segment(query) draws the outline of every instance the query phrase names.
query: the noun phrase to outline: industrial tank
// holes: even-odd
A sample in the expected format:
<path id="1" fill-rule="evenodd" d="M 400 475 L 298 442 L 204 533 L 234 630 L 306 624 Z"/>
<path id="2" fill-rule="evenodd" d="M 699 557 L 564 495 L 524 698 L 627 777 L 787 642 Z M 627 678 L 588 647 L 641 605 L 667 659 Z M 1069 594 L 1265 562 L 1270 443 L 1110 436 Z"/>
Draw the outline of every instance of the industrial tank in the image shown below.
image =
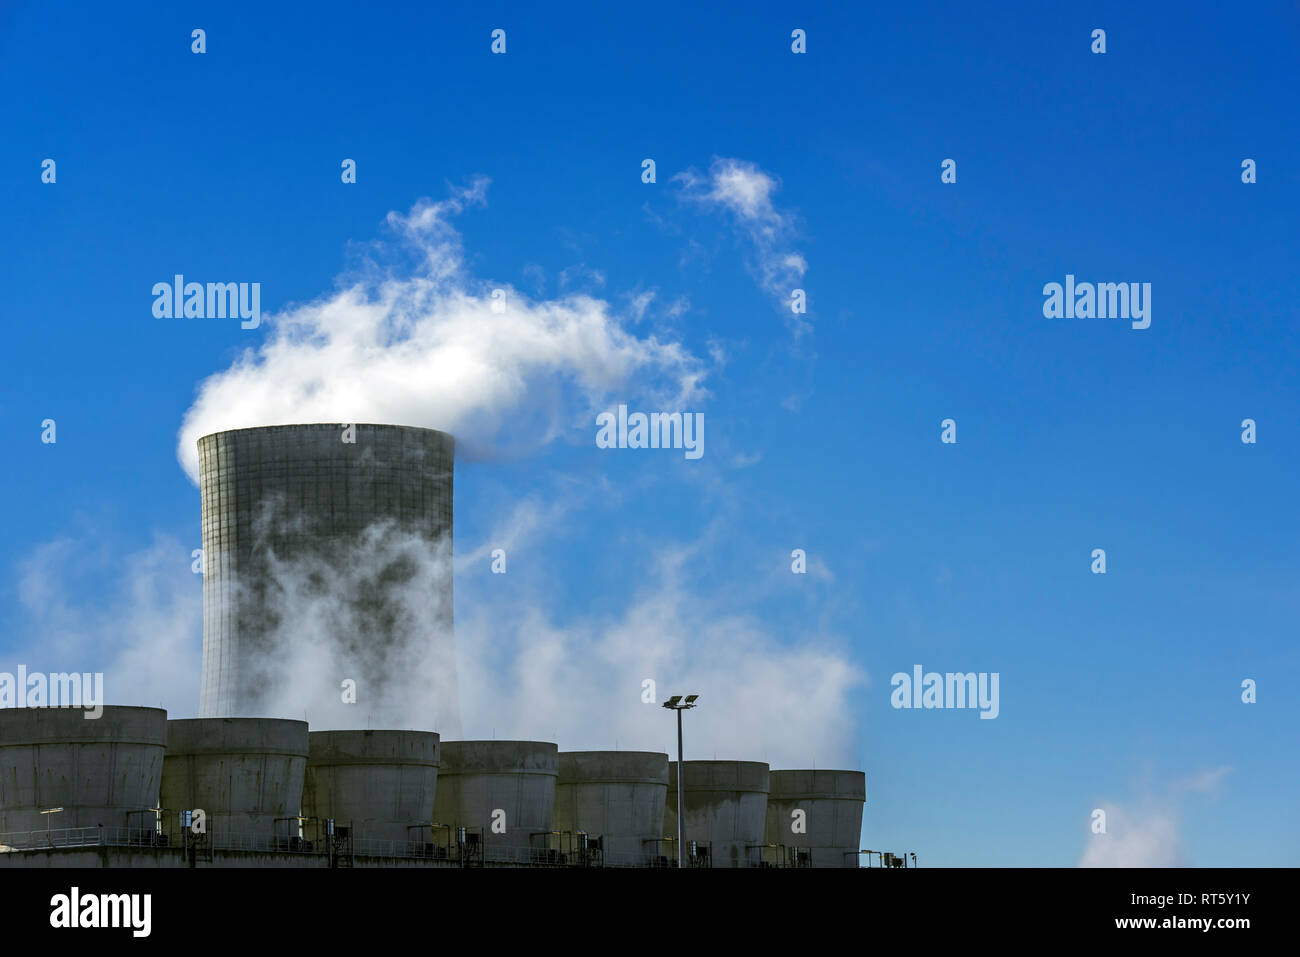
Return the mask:
<path id="1" fill-rule="evenodd" d="M 383 730 L 311 731 L 303 792 L 303 815 L 317 820 L 334 819 L 336 826 L 349 826 L 355 847 L 365 847 L 361 842 L 429 842 L 440 758 L 439 735 L 430 732 Z"/>
<path id="2" fill-rule="evenodd" d="M 459 707 L 455 669 L 451 559 L 454 439 L 440 431 L 391 425 L 325 423 L 236 429 L 198 439 L 203 544 L 204 634 L 199 716 L 304 716 L 315 728 L 355 726 L 360 715 L 380 727 L 429 728 L 447 735 L 459 734 Z"/>
<path id="3" fill-rule="evenodd" d="M 559 752 L 554 743 L 526 741 L 443 741 L 434 816 L 437 822 L 450 828 L 466 827 L 468 840 L 482 841 L 484 862 L 525 863 L 547 856 L 547 852 L 558 850 L 552 819 Z"/>
<path id="4" fill-rule="evenodd" d="M 584 834 L 601 840 L 601 855 L 604 866 L 644 866 L 661 853 L 662 829 L 668 781 L 668 755 L 663 753 L 626 751 L 559 752 L 553 821 L 555 829 L 563 834 Z"/>
<path id="5" fill-rule="evenodd" d="M 710 846 L 711 867 L 756 867 L 762 862 L 767 799 L 769 787 L 769 764 L 743 761 L 686 761 L 684 774 L 685 828 L 684 841 Z M 675 836 L 677 824 L 677 762 L 670 762 L 663 833 Z"/>
<path id="6" fill-rule="evenodd" d="M 213 844 L 244 842 L 259 847 L 275 838 L 298 837 L 297 821 L 291 819 L 299 816 L 308 748 L 307 722 L 264 718 L 175 719 L 167 722 L 167 748 L 163 766 L 161 793 L 162 806 L 170 813 L 203 808 Z"/>
<path id="7" fill-rule="evenodd" d="M 141 827 L 153 823 L 152 816 L 134 813 L 157 806 L 166 739 L 166 711 L 145 707 L 104 706 L 101 717 L 87 720 L 85 708 L 0 708 L 0 832 L 56 831 L 61 829 L 103 826 L 107 828 Z M 7 840 L 15 844 L 25 843 L 12 832 Z M 43 816 L 40 811 L 62 808 L 61 812 Z"/>
<path id="8" fill-rule="evenodd" d="M 864 802 L 866 797 L 864 773 L 859 770 L 775 770 L 770 773 L 770 791 L 767 802 L 766 841 L 798 853 L 787 854 L 788 861 L 815 867 L 857 867 Z"/>

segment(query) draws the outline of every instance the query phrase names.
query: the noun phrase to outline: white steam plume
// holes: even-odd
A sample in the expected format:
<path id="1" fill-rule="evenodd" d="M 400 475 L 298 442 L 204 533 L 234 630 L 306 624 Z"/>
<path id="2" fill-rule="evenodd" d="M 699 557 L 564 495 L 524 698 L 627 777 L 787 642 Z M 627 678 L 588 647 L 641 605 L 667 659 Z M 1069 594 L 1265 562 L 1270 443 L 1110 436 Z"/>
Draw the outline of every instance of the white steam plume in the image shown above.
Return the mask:
<path id="1" fill-rule="evenodd" d="M 684 198 L 707 207 L 725 210 L 731 215 L 737 234 L 746 239 L 753 249 L 748 266 L 761 288 L 778 302 L 797 340 L 812 331 L 812 324 L 806 317 L 792 313 L 789 308 L 792 291 L 801 285 L 808 266 L 806 259 L 794 246 L 797 230 L 794 214 L 778 210 L 771 197 L 780 187 L 779 180 L 753 163 L 733 158 L 714 158 L 707 175 L 690 168 L 673 178 L 682 183 Z"/>
<path id="2" fill-rule="evenodd" d="M 197 473 L 195 441 L 203 434 L 235 428 L 303 422 L 376 422 L 440 428 L 456 435 L 461 455 L 531 451 L 580 425 L 588 428 L 612 395 L 678 409 L 702 397 L 707 366 L 680 343 L 628 332 L 642 309 L 620 317 L 603 301 L 580 295 L 533 301 L 507 286 L 504 310 L 493 310 L 492 285 L 466 275 L 460 240 L 447 218 L 484 199 L 486 181 L 478 180 L 440 203 L 424 202 L 388 221 L 417 266 L 400 273 L 373 268 L 329 295 L 269 318 L 267 340 L 203 383 L 181 427 L 178 455 L 192 479 Z M 672 693 L 700 692 L 702 705 L 691 713 L 687 756 L 768 760 L 775 766 L 859 767 L 852 697 L 866 679 L 833 638 L 792 641 L 730 605 L 727 591 L 703 595 L 682 568 L 689 546 L 663 552 L 622 610 L 603 616 L 575 615 L 556 607 L 540 586 L 506 604 L 472 584 L 459 595 L 455 647 L 464 736 L 558 737 L 563 748 L 672 748 L 674 726 L 657 703 Z M 381 726 L 444 729 L 436 705 L 444 661 L 426 595 L 451 571 L 444 548 L 380 528 L 368 533 L 351 562 L 332 566 L 273 562 L 269 593 L 280 632 L 267 644 L 276 650 L 255 663 L 268 690 L 265 713 L 309 718 L 315 728 Z M 165 587 L 136 590 L 127 608 L 87 609 L 58 631 L 93 637 L 95 646 L 122 648 L 108 664 L 116 701 L 165 702 L 179 714 L 192 714 L 198 673 L 198 590 L 180 548 L 169 542 Z M 410 609 L 390 594 L 386 607 L 415 634 L 396 662 L 359 642 L 351 604 L 396 562 L 416 581 Z M 788 219 L 770 206 L 771 182 L 740 168 L 719 178 L 708 198 L 725 204 L 752 232 L 764 261 L 788 239 Z M 527 500 L 501 531 L 512 541 L 571 515 L 573 505 Z M 31 584 L 29 610 L 57 608 L 74 591 L 54 567 Z M 384 688 L 359 682 L 356 705 L 342 703 L 340 682 L 355 674 L 381 674 Z M 783 253 L 762 269 L 765 283 L 775 289 L 782 270 L 799 276 L 803 266 Z M 655 681 L 655 701 L 641 700 L 646 678 Z"/>
<path id="3" fill-rule="evenodd" d="M 680 343 L 633 335 L 607 302 L 578 293 L 551 300 L 532 300 L 506 284 L 503 308 L 491 297 L 495 284 L 473 279 L 464 270 L 460 237 L 446 220 L 469 205 L 483 203 L 488 181 L 477 179 L 442 202 L 420 201 L 405 215 L 390 213 L 387 221 L 418 265 L 402 274 L 372 268 L 336 292 L 269 317 L 270 335 L 259 347 L 248 349 L 231 367 L 204 380 L 179 432 L 178 458 L 191 479 L 197 481 L 197 439 L 206 434 L 243 427 L 316 422 L 373 422 L 437 428 L 455 435 L 461 459 L 503 451 L 531 451 L 578 425 L 588 426 L 610 396 L 641 397 L 667 409 L 682 408 L 703 397 L 704 364 Z"/>
<path id="4" fill-rule="evenodd" d="M 1182 806 L 1187 795 L 1214 795 L 1233 769 L 1227 765 L 1201 771 L 1171 783 L 1158 794 L 1148 793 L 1135 805 L 1123 806 L 1107 801 L 1100 805 L 1106 816 L 1106 832 L 1091 835 L 1079 862 L 1079 867 L 1183 867 L 1192 865 L 1182 832 Z"/>

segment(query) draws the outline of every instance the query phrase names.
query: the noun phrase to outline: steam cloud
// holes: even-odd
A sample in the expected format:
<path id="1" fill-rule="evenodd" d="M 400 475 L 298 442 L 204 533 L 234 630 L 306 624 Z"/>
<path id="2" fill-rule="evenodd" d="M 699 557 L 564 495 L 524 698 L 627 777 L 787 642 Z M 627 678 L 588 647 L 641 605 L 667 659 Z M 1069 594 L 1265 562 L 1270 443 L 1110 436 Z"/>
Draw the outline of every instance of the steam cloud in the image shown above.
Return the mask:
<path id="1" fill-rule="evenodd" d="M 556 624 L 536 607 L 523 607 L 512 622 L 487 615 L 485 603 L 469 602 L 474 611 L 457 624 L 467 737 L 559 737 L 562 749 L 631 749 L 664 751 L 676 757 L 675 725 L 659 705 L 671 694 L 701 693 L 700 706 L 689 714 L 686 759 L 768 760 L 774 767 L 859 767 L 861 760 L 850 696 L 861 689 L 866 676 L 846 660 L 833 641 L 783 644 L 752 616 L 726 612 L 716 601 L 688 590 L 679 569 L 667 562 L 616 618 Z M 645 679 L 653 680 L 653 700 L 642 698 Z"/>
<path id="2" fill-rule="evenodd" d="M 83 536 L 64 538 L 40 546 L 19 564 L 18 591 L 30 640 L 1 664 L 0 669 L 12 672 L 21 663 L 42 671 L 104 672 L 105 703 L 112 705 L 162 706 L 174 717 L 192 716 L 198 700 L 202 618 L 200 578 L 191 572 L 189 546 L 161 534 L 147 548 L 121 557 L 106 549 L 93 529 Z M 115 575 L 103 604 L 89 604 L 84 597 L 88 581 Z"/>
<path id="3" fill-rule="evenodd" d="M 180 431 L 178 457 L 193 480 L 197 475 L 196 439 L 205 434 L 234 428 L 306 422 L 387 422 L 443 429 L 456 435 L 460 452 L 534 451 L 580 422 L 587 429 L 611 392 L 679 408 L 702 395 L 706 366 L 679 343 L 633 335 L 606 302 L 579 295 L 535 302 L 508 288 L 503 312 L 492 310 L 491 286 L 466 275 L 460 241 L 447 218 L 484 198 L 486 181 L 478 180 L 441 202 L 423 202 L 388 221 L 418 265 L 404 277 L 373 269 L 338 292 L 270 318 L 270 338 L 203 383 Z M 702 706 L 692 713 L 689 757 L 749 758 L 790 766 L 859 766 L 850 698 L 865 678 L 831 642 L 795 644 L 775 636 L 761 622 L 689 587 L 679 549 L 661 554 L 623 611 L 601 618 L 556 614 L 545 596 L 504 605 L 474 579 L 461 588 L 455 645 L 463 727 L 466 737 L 558 738 L 562 747 L 673 750 L 675 732 L 658 704 L 672 693 L 699 692 Z M 315 728 L 396 727 L 447 731 L 444 640 L 430 596 L 453 569 L 446 547 L 380 526 L 368 531 L 345 562 L 272 561 L 263 589 L 272 649 L 255 662 L 268 716 L 307 717 Z M 194 714 L 201 657 L 197 578 L 189 572 L 188 547 L 167 540 L 139 556 L 105 558 L 101 567 L 130 569 L 124 601 L 67 615 L 59 610 L 78 606 L 69 558 L 87 547 L 79 542 L 40 552 L 28 577 L 28 610 L 40 630 L 67 636 L 67 653 L 121 649 L 104 670 L 111 702 L 164 703 L 175 718 Z M 365 642 L 365 601 L 396 567 L 402 570 L 379 601 L 404 637 L 393 649 Z M 539 534 L 578 506 L 530 499 L 519 503 L 505 537 Z M 777 227 L 763 181 L 738 212 L 761 233 Z M 357 703 L 343 703 L 340 683 L 357 679 Z M 642 700 L 645 679 L 654 681 L 654 700 Z M 489 545 L 469 547 L 471 559 Z"/>
<path id="4" fill-rule="evenodd" d="M 778 301 L 796 340 L 812 331 L 812 324 L 803 316 L 793 314 L 788 308 L 792 291 L 800 285 L 807 268 L 807 260 L 793 245 L 797 230 L 794 215 L 777 209 L 771 197 L 780 187 L 779 181 L 753 163 L 733 158 L 715 158 L 706 175 L 691 168 L 673 178 L 682 184 L 683 197 L 702 206 L 724 210 L 731 216 L 736 230 L 752 247 L 752 255 L 747 265 L 761 288 Z"/>
<path id="5" fill-rule="evenodd" d="M 463 736 L 557 740 L 563 749 L 643 749 L 675 752 L 674 726 L 657 704 L 673 693 L 702 692 L 701 707 L 690 713 L 687 758 L 765 759 L 775 766 L 859 767 L 857 732 L 849 699 L 866 681 L 832 641 L 783 644 L 754 617 L 727 611 L 716 599 L 693 592 L 678 554 L 660 554 L 651 574 L 622 613 L 608 618 L 558 619 L 543 601 L 522 601 L 509 610 L 474 583 L 462 591 L 456 637 Z M 258 675 L 268 692 L 263 716 L 308 719 L 315 730 L 378 727 L 447 731 L 445 670 L 437 615 L 428 611 L 432 585 L 450 572 L 445 546 L 376 525 L 356 545 L 351 566 L 273 562 L 274 652 L 257 660 Z M 108 704 L 163 705 L 172 717 L 193 717 L 197 700 L 201 636 L 199 589 L 184 544 L 163 537 L 144 551 L 120 558 L 71 539 L 41 547 L 25 564 L 21 585 L 24 603 L 41 640 L 11 661 L 46 670 L 103 670 Z M 357 641 L 356 598 L 396 565 L 406 586 L 384 597 L 407 638 L 395 649 L 377 649 Z M 85 606 L 76 597 L 86 567 L 121 571 L 115 598 L 100 607 Z M 562 508 L 538 519 L 533 502 L 524 502 L 530 534 L 544 534 L 546 524 L 569 516 Z M 343 704 L 340 681 L 357 679 L 357 704 Z M 643 681 L 654 680 L 655 700 L 642 701 Z"/>
<path id="6" fill-rule="evenodd" d="M 245 676 L 257 695 L 248 715 L 306 719 L 317 730 L 364 727 L 439 731 L 446 738 L 460 737 L 451 607 L 443 607 L 444 583 L 452 579 L 451 544 L 447 537 L 432 541 L 399 530 L 391 522 L 378 522 L 345 544 L 346 555 L 313 554 L 287 559 L 269 553 L 265 580 L 237 582 L 236 588 L 257 590 L 260 618 L 271 626 L 256 636 L 263 652 L 240 663 L 254 673 Z M 265 534 L 270 523 L 291 521 L 283 509 L 265 509 L 257 524 Z"/>
<path id="7" fill-rule="evenodd" d="M 405 215 L 390 213 L 387 221 L 417 265 L 403 274 L 373 265 L 336 293 L 268 317 L 271 334 L 259 347 L 247 349 L 232 367 L 205 380 L 180 429 L 178 457 L 189 477 L 197 483 L 197 439 L 206 434 L 237 428 L 311 422 L 376 422 L 435 428 L 455 434 L 462 458 L 501 452 L 527 452 L 543 446 L 579 423 L 586 428 L 611 395 L 644 397 L 664 408 L 683 408 L 703 396 L 704 364 L 680 343 L 633 335 L 605 301 L 579 294 L 535 302 L 512 288 L 473 279 L 464 272 L 462 242 L 447 218 L 484 201 L 488 180 L 478 179 L 441 202 L 420 201 Z M 492 298 L 494 288 L 505 289 L 504 304 Z"/>
<path id="8" fill-rule="evenodd" d="M 1110 803 L 1102 806 L 1107 815 L 1108 833 L 1092 836 L 1079 863 L 1079 867 L 1183 867 L 1189 864 L 1177 814 L 1170 810 L 1147 807 L 1133 812 Z"/>
<path id="9" fill-rule="evenodd" d="M 1182 807 L 1186 796 L 1199 794 L 1214 795 L 1233 769 L 1227 765 L 1200 771 L 1187 777 L 1173 781 L 1158 794 L 1147 793 L 1135 806 L 1123 807 L 1109 801 L 1100 806 L 1106 813 L 1107 833 L 1091 835 L 1079 863 L 1079 867 L 1184 867 L 1192 864 L 1182 833 Z"/>

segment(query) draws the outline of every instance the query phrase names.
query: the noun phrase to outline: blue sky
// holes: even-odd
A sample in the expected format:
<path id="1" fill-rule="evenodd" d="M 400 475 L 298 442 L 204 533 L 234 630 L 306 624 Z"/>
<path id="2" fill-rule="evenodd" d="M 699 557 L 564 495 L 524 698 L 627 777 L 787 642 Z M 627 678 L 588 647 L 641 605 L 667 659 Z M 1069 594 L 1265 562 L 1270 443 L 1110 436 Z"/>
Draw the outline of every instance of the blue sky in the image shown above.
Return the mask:
<path id="1" fill-rule="evenodd" d="M 521 324 L 586 295 L 604 326 L 651 350 L 673 343 L 703 374 L 688 408 L 706 415 L 706 455 L 595 448 L 588 389 L 544 365 L 457 467 L 458 641 L 553 638 L 564 652 L 676 628 L 692 662 L 656 680 L 704 695 L 686 757 L 767 757 L 724 747 L 753 715 L 705 713 L 735 690 L 681 684 L 724 674 L 747 648 L 773 667 L 736 673 L 834 709 L 771 731 L 760 748 L 867 771 L 864 847 L 916 852 L 923 865 L 1071 865 L 1081 861 L 1293 866 L 1300 855 L 1296 757 L 1300 410 L 1297 400 L 1297 4 L 1016 5 L 977 14 L 954 3 L 889 10 L 778 4 L 539 7 L 196 4 L 109 9 L 13 3 L 0 10 L 6 148 L 0 151 L 6 349 L 0 355 L 0 424 L 11 467 L 0 471 L 0 667 L 126 668 L 118 643 L 169 660 L 145 676 L 107 673 L 107 688 L 182 716 L 199 661 L 198 492 L 177 460 L 178 432 L 200 384 L 275 335 L 275 314 L 330 298 L 366 258 L 400 259 L 408 250 L 388 219 L 483 181 L 481 200 L 445 216 L 464 293 L 508 287 Z M 996 721 L 962 710 L 893 710 L 889 676 L 919 663 L 928 670 L 999 672 L 1002 705 Z M 154 318 L 150 288 L 179 272 L 199 281 L 260 281 L 265 324 Z M 1076 278 L 1152 283 L 1152 323 L 1044 319 L 1042 286 Z M 802 257 L 810 330 L 798 334 L 763 265 L 790 253 Z M 644 409 L 681 370 L 649 363 L 598 398 Z M 768 188 L 750 218 L 719 197 L 717 174 L 731 168 Z M 856 683 L 817 685 L 823 653 L 855 672 Z M 493 577 L 480 550 L 509 539 L 510 573 Z M 1110 808 L 1110 844 L 1089 838 L 1089 813 Z M 594 733 L 560 734 L 560 746 L 614 746 Z M 600 726 L 581 697 L 568 703 L 578 726 Z M 810 574 L 789 573 L 793 548 L 808 550 Z M 448 429 L 410 381 L 406 397 Z M 957 444 L 940 443 L 940 420 L 957 420 Z M 507 30 L 507 55 L 488 52 L 495 27 Z M 807 30 L 808 53 L 790 53 L 793 28 Z M 57 444 L 40 443 L 42 419 L 57 420 Z M 1092 549 L 1106 549 L 1107 574 L 1090 573 Z M 207 30 L 207 53 L 189 52 L 194 27 Z M 357 160 L 357 183 L 340 183 L 342 159 Z M 1241 703 L 1244 678 L 1258 681 L 1258 704 Z M 1090 53 L 1092 29 L 1106 29 L 1107 53 Z M 1258 443 L 1240 442 L 1245 417 L 1257 420 Z M 57 183 L 40 182 L 44 158 L 57 160 Z M 952 157 L 958 182 L 940 183 L 940 162 Z M 1258 183 L 1240 181 L 1246 157 L 1258 162 Z M 642 159 L 656 160 L 657 182 L 641 182 Z M 605 662 L 609 682 L 640 680 Z M 540 717 L 520 736 L 553 736 Z"/>

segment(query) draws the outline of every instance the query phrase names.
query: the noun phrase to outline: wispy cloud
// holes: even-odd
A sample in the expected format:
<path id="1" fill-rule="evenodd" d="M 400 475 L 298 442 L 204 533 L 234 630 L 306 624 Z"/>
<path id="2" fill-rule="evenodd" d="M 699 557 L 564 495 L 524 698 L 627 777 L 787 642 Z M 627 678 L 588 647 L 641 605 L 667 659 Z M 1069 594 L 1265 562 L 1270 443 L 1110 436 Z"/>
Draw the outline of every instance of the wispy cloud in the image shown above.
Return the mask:
<path id="1" fill-rule="evenodd" d="M 202 618 L 201 579 L 191 571 L 191 546 L 159 534 L 147 548 L 127 554 L 114 553 L 94 530 L 86 529 L 36 548 L 18 564 L 19 596 L 25 620 L 16 649 L 0 661 L 0 670 L 12 672 L 19 663 L 42 672 L 103 672 L 106 703 L 151 706 L 163 705 L 177 717 L 192 716 L 197 710 Z"/>
<path id="2" fill-rule="evenodd" d="M 752 256 L 748 264 L 762 289 L 777 300 L 797 338 L 811 331 L 811 324 L 804 315 L 795 314 L 790 308 L 792 291 L 800 287 L 808 266 L 806 259 L 794 246 L 798 233 L 794 214 L 777 209 L 772 196 L 780 187 L 779 180 L 751 162 L 732 158 L 715 158 L 706 175 L 690 168 L 673 178 L 682 184 L 682 194 L 687 200 L 728 212 L 738 232 L 752 246 Z"/>
<path id="3" fill-rule="evenodd" d="M 1172 782 L 1159 793 L 1149 793 L 1125 806 L 1108 800 L 1098 805 L 1106 814 L 1106 833 L 1090 835 L 1079 864 L 1083 867 L 1180 867 L 1192 865 L 1181 829 L 1182 804 L 1187 795 L 1216 793 L 1224 780 L 1233 770 L 1229 765 L 1200 771 Z"/>
<path id="4" fill-rule="evenodd" d="M 1234 769 L 1230 766 L 1225 765 L 1212 769 L 1204 770 L 1174 782 L 1172 789 L 1175 794 L 1216 794 L 1226 778 Z"/>
<path id="5" fill-rule="evenodd" d="M 1100 806 L 1106 814 L 1107 833 L 1091 835 L 1079 865 L 1082 867 L 1180 867 L 1189 865 L 1177 814 L 1173 809 L 1148 806 L 1130 810 L 1108 802 Z"/>

